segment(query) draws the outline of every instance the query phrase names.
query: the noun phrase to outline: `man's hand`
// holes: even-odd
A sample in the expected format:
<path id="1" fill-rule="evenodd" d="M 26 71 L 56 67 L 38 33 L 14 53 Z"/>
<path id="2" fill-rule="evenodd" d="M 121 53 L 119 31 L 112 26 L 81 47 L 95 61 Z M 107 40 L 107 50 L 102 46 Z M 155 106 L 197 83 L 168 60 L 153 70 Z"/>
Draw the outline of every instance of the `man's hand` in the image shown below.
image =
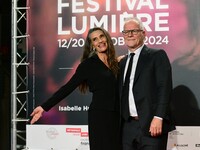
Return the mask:
<path id="1" fill-rule="evenodd" d="M 162 134 L 162 128 L 163 120 L 158 118 L 156 118 L 154 117 L 151 123 L 149 131 L 151 134 L 151 136 L 155 136 L 153 137 L 158 136 Z"/>

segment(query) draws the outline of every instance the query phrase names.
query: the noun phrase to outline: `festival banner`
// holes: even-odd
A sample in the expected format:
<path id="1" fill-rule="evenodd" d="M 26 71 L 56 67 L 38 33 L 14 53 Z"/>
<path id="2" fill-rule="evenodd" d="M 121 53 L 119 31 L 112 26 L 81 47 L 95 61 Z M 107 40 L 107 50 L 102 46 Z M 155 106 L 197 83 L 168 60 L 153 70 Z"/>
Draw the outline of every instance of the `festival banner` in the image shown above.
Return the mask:
<path id="1" fill-rule="evenodd" d="M 144 43 L 149 47 L 164 49 L 169 57 L 172 66 L 173 84 L 174 88 L 172 98 L 172 116 L 174 117 L 176 125 L 187 126 L 200 125 L 200 109 L 199 111 L 200 103 L 200 39 L 200 0 L 191 0 L 189 1 L 183 0 L 115 0 L 30 0 L 26 3 L 30 7 L 27 18 L 27 31 L 29 35 L 27 44 L 29 52 L 29 85 L 28 115 L 32 112 L 33 108 L 45 101 L 57 90 L 69 80 L 75 71 L 77 66 L 80 62 L 80 58 L 82 54 L 87 32 L 90 28 L 97 26 L 105 28 L 111 35 L 118 56 L 127 53 L 127 48 L 124 44 L 124 40 L 122 34 L 124 18 L 134 16 L 136 16 L 143 21 L 147 35 Z M 38 123 L 43 124 L 58 124 L 87 125 L 87 113 L 91 99 L 91 93 L 81 94 L 77 89 L 54 107 L 40 119 Z"/>

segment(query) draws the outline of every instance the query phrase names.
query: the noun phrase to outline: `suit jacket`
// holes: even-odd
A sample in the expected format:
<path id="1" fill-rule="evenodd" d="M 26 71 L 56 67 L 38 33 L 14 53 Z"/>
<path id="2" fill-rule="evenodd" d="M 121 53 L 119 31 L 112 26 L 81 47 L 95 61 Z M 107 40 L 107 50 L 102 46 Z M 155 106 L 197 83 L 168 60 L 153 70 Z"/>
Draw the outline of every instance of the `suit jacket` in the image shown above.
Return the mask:
<path id="1" fill-rule="evenodd" d="M 132 90 L 135 101 L 136 107 L 138 114 L 141 127 L 145 134 L 149 134 L 149 130 L 150 124 L 154 116 L 157 116 L 163 118 L 163 133 L 167 133 L 175 128 L 171 121 L 169 103 L 170 103 L 172 88 L 172 83 L 171 66 L 169 60 L 165 51 L 160 49 L 159 50 L 155 49 L 149 48 L 145 45 L 142 50 L 140 54 L 136 68 L 134 81 Z M 120 61 L 119 90 L 120 97 L 121 97 L 123 84 L 123 78 L 126 61 L 128 57 L 126 57 Z"/>

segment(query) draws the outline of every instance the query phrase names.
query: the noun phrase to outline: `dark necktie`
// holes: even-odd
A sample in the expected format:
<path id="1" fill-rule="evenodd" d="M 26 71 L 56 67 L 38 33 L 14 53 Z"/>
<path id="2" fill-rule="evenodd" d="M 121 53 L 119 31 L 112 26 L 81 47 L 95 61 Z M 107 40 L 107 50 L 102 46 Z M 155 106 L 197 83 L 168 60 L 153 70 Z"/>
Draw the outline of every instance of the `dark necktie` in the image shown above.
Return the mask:
<path id="1" fill-rule="evenodd" d="M 127 120 L 128 119 L 130 115 L 129 110 L 129 86 L 130 78 L 132 67 L 134 53 L 131 53 L 130 56 L 130 58 L 128 66 L 126 73 L 126 74 L 123 86 L 122 93 L 122 115 L 125 120 Z"/>

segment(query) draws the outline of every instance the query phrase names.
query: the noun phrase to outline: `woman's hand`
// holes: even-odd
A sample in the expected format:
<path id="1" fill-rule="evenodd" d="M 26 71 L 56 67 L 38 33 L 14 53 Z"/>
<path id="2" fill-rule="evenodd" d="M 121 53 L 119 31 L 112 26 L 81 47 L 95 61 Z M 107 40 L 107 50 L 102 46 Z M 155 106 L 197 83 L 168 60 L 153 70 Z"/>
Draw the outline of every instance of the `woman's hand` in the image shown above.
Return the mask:
<path id="1" fill-rule="evenodd" d="M 41 106 L 37 106 L 39 107 L 36 107 L 33 111 L 30 116 L 32 117 L 31 122 L 30 120 L 30 124 L 33 124 L 41 118 L 44 111 L 44 110 Z"/>
<path id="2" fill-rule="evenodd" d="M 123 59 L 125 56 L 126 55 L 122 55 L 117 57 L 117 61 L 120 62 L 122 58 Z"/>

